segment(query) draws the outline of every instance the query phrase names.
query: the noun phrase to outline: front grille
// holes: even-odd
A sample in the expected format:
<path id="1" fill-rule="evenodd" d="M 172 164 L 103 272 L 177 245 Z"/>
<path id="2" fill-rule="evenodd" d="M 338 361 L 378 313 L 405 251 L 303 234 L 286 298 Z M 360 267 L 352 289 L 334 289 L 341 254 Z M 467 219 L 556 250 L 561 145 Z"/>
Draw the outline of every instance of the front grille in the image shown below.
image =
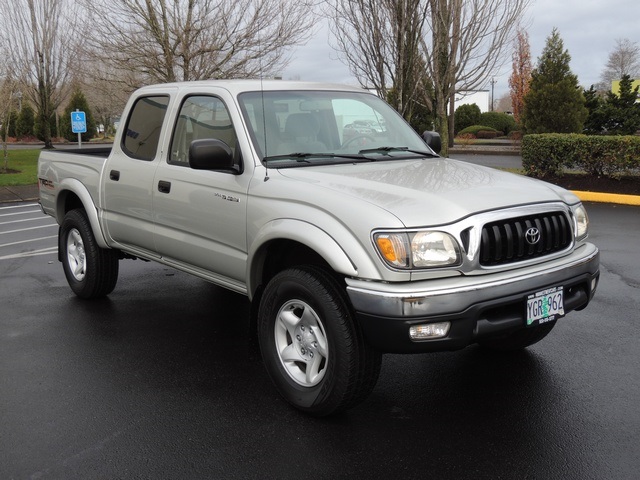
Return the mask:
<path id="1" fill-rule="evenodd" d="M 502 220 L 486 224 L 482 230 L 480 253 L 480 265 L 485 266 L 495 266 L 508 264 L 551 254 L 565 249 L 570 246 L 573 236 L 571 225 L 569 220 L 563 212 L 549 212 L 540 214 Z M 539 233 L 539 237 L 536 242 L 536 229 Z"/>

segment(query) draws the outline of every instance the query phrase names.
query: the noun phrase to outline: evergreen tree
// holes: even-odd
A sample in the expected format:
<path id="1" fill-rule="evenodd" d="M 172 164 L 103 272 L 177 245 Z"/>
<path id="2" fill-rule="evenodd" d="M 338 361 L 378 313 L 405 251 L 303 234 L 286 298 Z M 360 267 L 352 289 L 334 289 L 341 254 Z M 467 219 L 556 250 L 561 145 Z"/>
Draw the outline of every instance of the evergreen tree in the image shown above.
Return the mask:
<path id="1" fill-rule="evenodd" d="M 579 87 L 577 77 L 571 72 L 569 63 L 571 58 L 564 46 L 557 29 L 554 28 L 547 41 L 536 67 L 533 71 L 529 92 L 524 96 L 524 109 L 522 117 L 522 123 L 526 133 L 581 133 L 588 113 L 582 91 Z"/>
<path id="2" fill-rule="evenodd" d="M 620 83 L 620 90 L 618 94 L 609 92 L 604 99 L 596 92 L 593 86 L 585 94 L 589 116 L 586 121 L 584 131 L 588 134 L 633 135 L 640 129 L 640 103 L 637 103 L 638 95 L 638 87 L 632 89 L 632 81 L 629 75 L 624 75 Z"/>
<path id="3" fill-rule="evenodd" d="M 604 123 L 606 120 L 603 115 L 603 108 L 605 101 L 601 93 L 596 89 L 594 85 L 591 85 L 590 89 L 583 92 L 585 99 L 585 105 L 589 113 L 584 125 L 584 134 L 594 135 L 603 133 L 604 127 Z"/>
<path id="4" fill-rule="evenodd" d="M 35 113 L 32 107 L 28 103 L 24 103 L 20 112 L 18 116 L 16 127 L 16 135 L 19 139 L 27 137 L 32 137 L 34 134 L 35 117 Z"/>
<path id="5" fill-rule="evenodd" d="M 87 132 L 82 134 L 82 142 L 88 142 L 96 135 L 96 128 L 94 120 L 86 98 L 80 89 L 77 86 L 74 90 L 70 100 L 60 120 L 60 127 L 61 133 L 68 141 L 77 141 L 77 133 L 72 133 L 71 117 L 71 113 L 77 110 L 85 112 L 87 128 Z"/>
<path id="6" fill-rule="evenodd" d="M 632 90 L 632 80 L 629 75 L 624 75 L 620 82 L 620 89 L 618 95 L 612 92 L 608 92 L 606 101 L 602 108 L 602 115 L 605 120 L 603 126 L 604 133 L 615 135 L 634 135 L 640 128 L 640 104 L 637 103 L 639 86 Z"/>
<path id="7" fill-rule="evenodd" d="M 14 110 L 10 110 L 4 119 L 0 118 L 0 121 L 4 120 L 0 129 L 0 140 L 2 140 L 6 137 L 11 137 L 15 138 L 17 135 L 17 128 L 16 126 L 18 118 L 18 113 Z"/>

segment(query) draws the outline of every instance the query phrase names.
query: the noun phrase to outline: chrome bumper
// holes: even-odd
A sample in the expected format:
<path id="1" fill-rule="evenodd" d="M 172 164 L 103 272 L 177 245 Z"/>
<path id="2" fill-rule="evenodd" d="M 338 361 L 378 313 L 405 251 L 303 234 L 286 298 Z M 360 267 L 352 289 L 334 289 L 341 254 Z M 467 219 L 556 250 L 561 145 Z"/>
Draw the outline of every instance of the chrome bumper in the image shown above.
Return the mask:
<path id="1" fill-rule="evenodd" d="M 348 294 L 356 312 L 391 318 L 426 317 L 455 314 L 461 312 L 478 303 L 510 296 L 521 293 L 537 291 L 544 288 L 562 285 L 569 279 L 588 274 L 595 275 L 599 269 L 599 250 L 592 244 L 586 243 L 573 251 L 570 255 L 548 262 L 526 268 L 475 276 L 461 276 L 397 284 L 372 282 L 350 279 L 346 279 Z"/>

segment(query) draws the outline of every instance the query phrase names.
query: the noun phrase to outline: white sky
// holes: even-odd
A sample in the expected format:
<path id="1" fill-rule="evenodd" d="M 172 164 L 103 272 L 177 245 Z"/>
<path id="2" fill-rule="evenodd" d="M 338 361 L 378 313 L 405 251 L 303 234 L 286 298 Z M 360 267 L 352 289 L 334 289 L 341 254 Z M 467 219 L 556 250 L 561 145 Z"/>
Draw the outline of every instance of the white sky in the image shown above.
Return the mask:
<path id="1" fill-rule="evenodd" d="M 547 39 L 553 28 L 557 27 L 565 47 L 571 56 L 571 69 L 578 77 L 579 83 L 586 88 L 598 82 L 610 52 L 615 48 L 615 39 L 626 38 L 640 45 L 640 0 L 533 0 L 526 15 L 529 20 L 527 30 L 529 37 L 533 65 L 535 66 Z M 289 65 L 282 73 L 283 79 L 296 79 L 312 81 L 325 81 L 357 85 L 356 81 L 347 68 L 338 58 L 338 54 L 330 47 L 333 42 L 326 24 L 319 24 L 316 32 L 305 46 L 298 47 L 292 53 L 292 60 Z M 509 47 L 505 64 L 494 76 L 496 81 L 494 95 L 496 100 L 508 92 L 508 78 L 511 72 L 511 49 Z M 484 89 L 490 90 L 489 81 Z"/>

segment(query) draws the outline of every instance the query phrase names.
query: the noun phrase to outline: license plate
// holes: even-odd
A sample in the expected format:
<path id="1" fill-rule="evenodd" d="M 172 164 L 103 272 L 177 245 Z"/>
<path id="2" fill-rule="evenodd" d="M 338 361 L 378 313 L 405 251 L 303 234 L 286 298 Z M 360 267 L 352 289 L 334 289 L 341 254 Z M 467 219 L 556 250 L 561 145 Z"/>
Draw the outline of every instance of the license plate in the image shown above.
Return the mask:
<path id="1" fill-rule="evenodd" d="M 559 317 L 564 315 L 563 294 L 563 286 L 550 288 L 527 296 L 526 315 L 527 326 L 539 324 L 554 320 Z"/>

